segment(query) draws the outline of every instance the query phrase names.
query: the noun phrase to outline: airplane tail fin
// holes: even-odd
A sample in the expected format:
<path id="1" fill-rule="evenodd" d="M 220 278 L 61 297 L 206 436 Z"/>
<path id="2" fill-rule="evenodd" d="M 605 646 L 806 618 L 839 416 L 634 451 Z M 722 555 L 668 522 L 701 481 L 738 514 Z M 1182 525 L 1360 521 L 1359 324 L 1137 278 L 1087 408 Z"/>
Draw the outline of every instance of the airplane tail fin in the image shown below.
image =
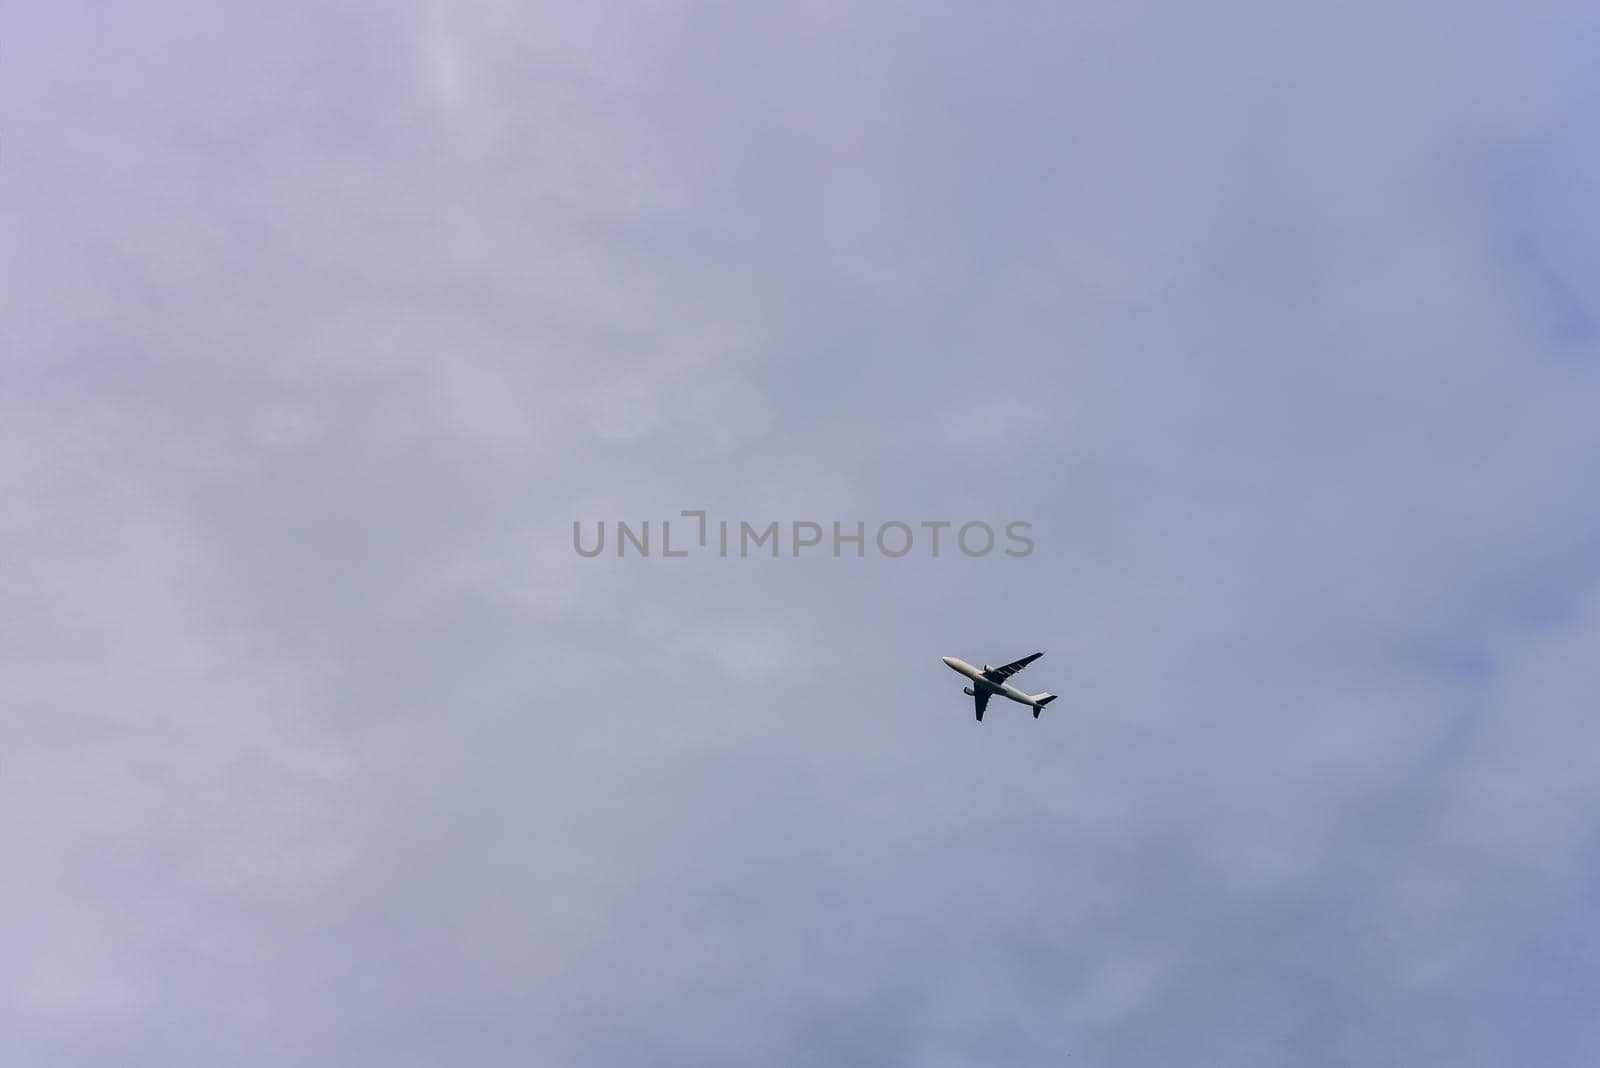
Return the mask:
<path id="1" fill-rule="evenodd" d="M 1032 695 L 1031 699 L 1033 703 L 1033 717 L 1037 719 L 1043 707 L 1056 699 L 1057 695 L 1046 693 L 1042 693 L 1037 695 Z"/>

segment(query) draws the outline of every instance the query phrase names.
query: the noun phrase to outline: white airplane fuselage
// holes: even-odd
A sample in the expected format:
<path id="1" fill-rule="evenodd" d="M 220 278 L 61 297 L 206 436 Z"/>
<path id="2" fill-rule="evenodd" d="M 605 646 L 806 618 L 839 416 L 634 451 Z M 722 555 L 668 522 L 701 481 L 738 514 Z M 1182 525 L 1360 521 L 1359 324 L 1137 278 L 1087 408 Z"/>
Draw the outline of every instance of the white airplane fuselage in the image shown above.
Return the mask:
<path id="1" fill-rule="evenodd" d="M 1042 707 L 1041 703 L 1035 697 L 1022 691 L 1006 682 L 996 683 L 985 676 L 986 668 L 980 669 L 958 658 L 949 656 L 940 658 L 947 666 L 971 680 L 972 688 L 968 690 L 969 696 L 973 690 L 1003 696 L 1013 701 L 1035 708 Z"/>

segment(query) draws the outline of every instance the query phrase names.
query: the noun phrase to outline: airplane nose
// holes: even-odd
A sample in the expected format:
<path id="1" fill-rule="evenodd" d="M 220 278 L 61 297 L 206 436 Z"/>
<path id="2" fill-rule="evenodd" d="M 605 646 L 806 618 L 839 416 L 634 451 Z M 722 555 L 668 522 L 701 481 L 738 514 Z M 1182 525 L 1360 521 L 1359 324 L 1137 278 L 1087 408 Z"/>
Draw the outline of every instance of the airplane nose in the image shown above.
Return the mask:
<path id="1" fill-rule="evenodd" d="M 941 661 L 947 666 L 952 666 L 952 662 L 953 658 L 948 656 L 944 656 L 946 657 L 941 657 Z"/>

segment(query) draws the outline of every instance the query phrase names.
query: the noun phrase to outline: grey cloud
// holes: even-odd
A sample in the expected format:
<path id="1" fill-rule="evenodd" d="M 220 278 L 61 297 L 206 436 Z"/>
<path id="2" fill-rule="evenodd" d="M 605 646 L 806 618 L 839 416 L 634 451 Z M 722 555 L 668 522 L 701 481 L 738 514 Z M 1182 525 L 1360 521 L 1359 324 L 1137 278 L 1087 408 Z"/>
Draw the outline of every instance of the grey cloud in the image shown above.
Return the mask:
<path id="1" fill-rule="evenodd" d="M 1584 12 L 1575 5 L 1344 10 L 908 6 L 483 5 L 5 9 L 0 85 L 5 253 L 0 262 L 3 708 L 0 1052 L 15 1064 L 904 1063 L 1587 1063 L 1595 1057 L 1591 727 L 1600 429 L 1587 265 L 1595 258 Z M 669 518 L 689 507 L 736 519 L 1030 518 L 1040 548 L 1027 560 L 581 560 L 569 547 L 571 520 Z M 1001 716 L 977 729 L 939 654 L 994 660 L 1045 647 L 1030 675 L 1062 696 L 1039 723 Z"/>

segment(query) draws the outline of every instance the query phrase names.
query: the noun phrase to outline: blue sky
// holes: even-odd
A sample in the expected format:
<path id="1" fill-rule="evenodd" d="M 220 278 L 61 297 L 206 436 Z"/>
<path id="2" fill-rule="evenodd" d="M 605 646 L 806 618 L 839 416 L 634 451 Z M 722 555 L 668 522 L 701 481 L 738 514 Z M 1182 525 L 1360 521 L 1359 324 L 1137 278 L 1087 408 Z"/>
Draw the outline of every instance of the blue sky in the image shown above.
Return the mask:
<path id="1" fill-rule="evenodd" d="M 1592 12 L 1577 3 L 1282 5 L 513 5 L 7 5 L 0 9 L 0 591 L 1 1060 L 16 1065 L 905 1064 L 1590 1064 L 1600 1057 L 1595 693 L 1600 682 L 1600 303 Z M 1038 548 L 1026 558 L 583 560 L 570 547 L 573 520 L 659 520 L 696 507 L 735 521 L 1031 520 Z M 981 728 L 940 655 L 993 663 L 1047 649 L 1021 682 L 1062 695 L 1038 722 L 998 705 Z"/>

